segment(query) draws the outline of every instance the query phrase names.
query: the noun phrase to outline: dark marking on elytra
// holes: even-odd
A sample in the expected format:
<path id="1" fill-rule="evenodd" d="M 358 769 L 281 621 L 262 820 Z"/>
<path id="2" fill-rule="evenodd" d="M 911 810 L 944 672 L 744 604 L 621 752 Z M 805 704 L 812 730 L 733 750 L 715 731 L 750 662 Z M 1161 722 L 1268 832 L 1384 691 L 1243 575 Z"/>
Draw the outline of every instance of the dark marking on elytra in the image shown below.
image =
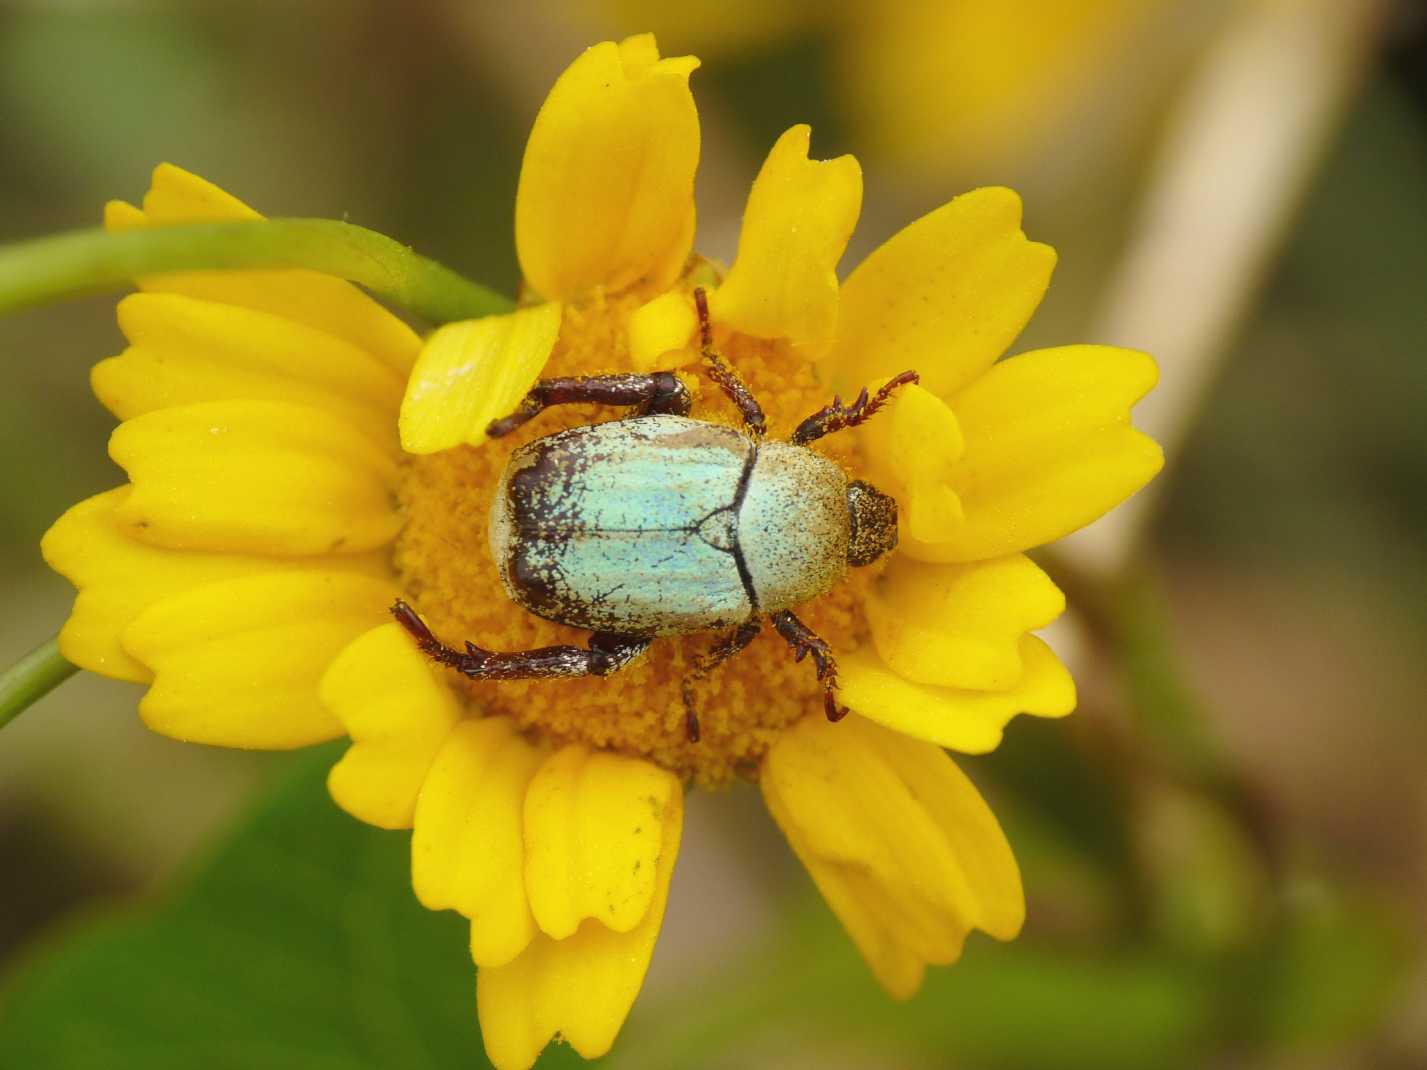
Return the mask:
<path id="1" fill-rule="evenodd" d="M 552 619 L 565 608 L 563 601 L 559 596 L 554 574 L 557 570 L 547 558 L 542 565 L 531 560 L 535 548 L 528 544 L 516 543 L 510 563 L 511 582 L 517 585 L 528 602 L 527 609 L 547 619 Z"/>

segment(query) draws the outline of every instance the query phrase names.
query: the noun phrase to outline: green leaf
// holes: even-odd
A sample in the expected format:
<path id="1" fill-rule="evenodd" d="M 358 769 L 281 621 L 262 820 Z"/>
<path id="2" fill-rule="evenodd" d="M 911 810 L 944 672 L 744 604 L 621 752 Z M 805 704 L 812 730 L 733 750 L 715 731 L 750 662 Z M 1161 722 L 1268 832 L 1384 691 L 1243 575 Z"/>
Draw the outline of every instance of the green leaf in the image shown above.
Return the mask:
<path id="1" fill-rule="evenodd" d="M 1367 894 L 1311 878 L 1301 878 L 1289 887 L 1284 908 L 1284 926 L 1277 943 L 1258 958 L 1246 975 L 1260 1005 L 1260 1018 L 1252 1024 L 1265 1044 L 1277 1050 L 1296 1052 L 1320 1051 L 1361 1040 L 1376 1031 L 1393 1006 L 1393 996 L 1409 978 L 1413 945 L 1412 920 L 1395 916 Z"/>
<path id="2" fill-rule="evenodd" d="M 886 1027 L 905 1031 L 923 1051 L 954 1056 L 958 1063 L 983 1067 L 1107 1070 L 1114 1068 L 1198 1066 L 1212 1045 L 1214 1015 L 1211 994 L 1198 972 L 1151 950 L 1119 950 L 1098 955 L 1039 946 L 1030 941 L 1004 946 L 978 939 L 955 968 L 930 970 L 923 993 L 905 1009 L 884 1000 Z"/>
<path id="3" fill-rule="evenodd" d="M 638 1021 L 609 1058 L 621 1070 L 698 1070 L 711 1064 L 710 1052 L 734 1051 L 717 1065 L 745 1065 L 748 1051 L 764 1053 L 780 1042 L 818 1066 L 818 1052 L 849 1051 L 875 1054 L 875 1065 L 959 1066 L 995 1070 L 1133 1070 L 1200 1065 L 1215 1041 L 1216 1015 L 1214 980 L 1198 967 L 1147 948 L 1054 948 L 1026 938 L 1004 945 L 976 933 L 967 943 L 964 958 L 953 967 L 930 967 L 919 995 L 907 1002 L 894 1001 L 882 991 L 825 905 L 811 900 L 779 921 L 779 936 L 759 948 L 756 959 L 742 960 L 657 1003 L 637 1009 Z M 776 1050 L 768 1065 L 781 1065 Z"/>
<path id="4" fill-rule="evenodd" d="M 409 884 L 409 836 L 367 828 L 336 809 L 325 791 L 325 776 L 339 749 L 331 745 L 302 756 L 295 770 L 164 905 L 85 926 L 36 954 L 0 997 L 0 1066 L 37 1069 L 250 1070 L 417 1070 L 424 1067 L 487 1067 L 475 1014 L 474 977 L 465 922 L 453 913 L 428 913 L 415 902 Z M 541 1067 L 584 1065 L 568 1048 L 551 1048 Z"/>

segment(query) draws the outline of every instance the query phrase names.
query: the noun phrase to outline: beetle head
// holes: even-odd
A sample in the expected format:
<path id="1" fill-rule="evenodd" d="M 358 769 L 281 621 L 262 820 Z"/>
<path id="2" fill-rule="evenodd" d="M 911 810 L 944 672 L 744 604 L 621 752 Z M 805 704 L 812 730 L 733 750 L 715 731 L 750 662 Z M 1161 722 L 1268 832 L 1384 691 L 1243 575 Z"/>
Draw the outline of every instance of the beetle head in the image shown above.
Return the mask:
<path id="1" fill-rule="evenodd" d="M 848 563 L 856 567 L 871 564 L 896 547 L 898 540 L 897 502 L 891 497 L 878 491 L 868 482 L 857 480 L 849 483 L 846 491 L 850 523 Z"/>

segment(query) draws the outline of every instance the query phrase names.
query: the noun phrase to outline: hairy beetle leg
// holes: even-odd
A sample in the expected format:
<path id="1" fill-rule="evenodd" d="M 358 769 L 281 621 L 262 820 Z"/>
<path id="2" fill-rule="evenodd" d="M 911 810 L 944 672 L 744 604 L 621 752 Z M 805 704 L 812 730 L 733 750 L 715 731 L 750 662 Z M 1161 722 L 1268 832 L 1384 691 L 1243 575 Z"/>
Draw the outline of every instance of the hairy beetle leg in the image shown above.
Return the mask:
<path id="1" fill-rule="evenodd" d="M 597 632 L 591 634 L 587 648 L 564 645 L 513 652 L 490 651 L 467 642 L 464 654 L 440 642 L 407 603 L 399 599 L 391 608 L 391 613 L 428 657 L 473 679 L 515 679 L 605 676 L 624 668 L 652 644 L 650 637 Z"/>
<path id="2" fill-rule="evenodd" d="M 798 445 L 803 445 L 834 432 L 863 423 L 878 411 L 899 387 L 919 382 L 919 374 L 913 370 L 907 370 L 893 377 L 870 397 L 865 386 L 851 406 L 844 406 L 840 397 L 835 397 L 832 403 L 805 419 L 794 431 L 790 441 Z"/>
<path id="3" fill-rule="evenodd" d="M 698 315 L 701 354 L 708 367 L 708 374 L 720 387 L 738 409 L 750 432 L 758 438 L 766 433 L 766 419 L 760 405 L 748 387 L 726 361 L 713 347 L 713 337 L 706 292 L 700 286 L 692 291 Z"/>
<path id="4" fill-rule="evenodd" d="M 756 619 L 751 619 L 734 631 L 723 637 L 704 653 L 695 657 L 693 669 L 682 679 L 681 690 L 685 714 L 686 735 L 690 743 L 697 743 L 700 739 L 700 724 L 694 701 L 694 685 L 706 678 L 722 663 L 744 650 L 761 631 L 761 623 Z"/>
<path id="5" fill-rule="evenodd" d="M 800 663 L 811 654 L 816 670 L 817 679 L 824 684 L 824 707 L 828 720 L 834 722 L 841 720 L 849 710 L 838 705 L 836 700 L 837 676 L 836 663 L 826 642 L 804 624 L 790 611 L 784 610 L 771 615 L 770 619 L 775 629 L 792 648 L 795 661 Z"/>
<path id="6" fill-rule="evenodd" d="M 549 407 L 564 404 L 587 403 L 621 406 L 638 406 L 639 415 L 688 415 L 692 406 L 691 396 L 682 381 L 671 370 L 645 374 L 636 373 L 542 379 L 538 380 L 510 415 L 492 421 L 485 430 L 489 437 L 501 437 L 516 429 Z"/>

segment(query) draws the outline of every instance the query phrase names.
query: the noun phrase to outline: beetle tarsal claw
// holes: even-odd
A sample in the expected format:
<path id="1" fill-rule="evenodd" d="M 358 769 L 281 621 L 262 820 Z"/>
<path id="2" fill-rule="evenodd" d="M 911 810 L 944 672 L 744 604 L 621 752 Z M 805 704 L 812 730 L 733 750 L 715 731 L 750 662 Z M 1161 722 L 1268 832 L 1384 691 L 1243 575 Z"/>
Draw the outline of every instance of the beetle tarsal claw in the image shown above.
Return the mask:
<path id="1" fill-rule="evenodd" d="M 893 377 L 872 395 L 864 385 L 851 406 L 844 406 L 839 393 L 835 395 L 831 404 L 808 417 L 795 429 L 791 441 L 796 444 L 803 445 L 839 430 L 860 425 L 876 413 L 900 387 L 919 382 L 919 375 L 913 370 L 907 370 Z"/>
<path id="2" fill-rule="evenodd" d="M 847 709 L 838 705 L 835 695 L 837 687 L 837 673 L 836 662 L 828 644 L 789 611 L 784 610 L 772 615 L 771 619 L 775 628 L 788 644 L 793 653 L 795 662 L 800 662 L 810 654 L 815 664 L 817 679 L 824 684 L 824 709 L 829 720 L 836 722 L 846 715 Z"/>

